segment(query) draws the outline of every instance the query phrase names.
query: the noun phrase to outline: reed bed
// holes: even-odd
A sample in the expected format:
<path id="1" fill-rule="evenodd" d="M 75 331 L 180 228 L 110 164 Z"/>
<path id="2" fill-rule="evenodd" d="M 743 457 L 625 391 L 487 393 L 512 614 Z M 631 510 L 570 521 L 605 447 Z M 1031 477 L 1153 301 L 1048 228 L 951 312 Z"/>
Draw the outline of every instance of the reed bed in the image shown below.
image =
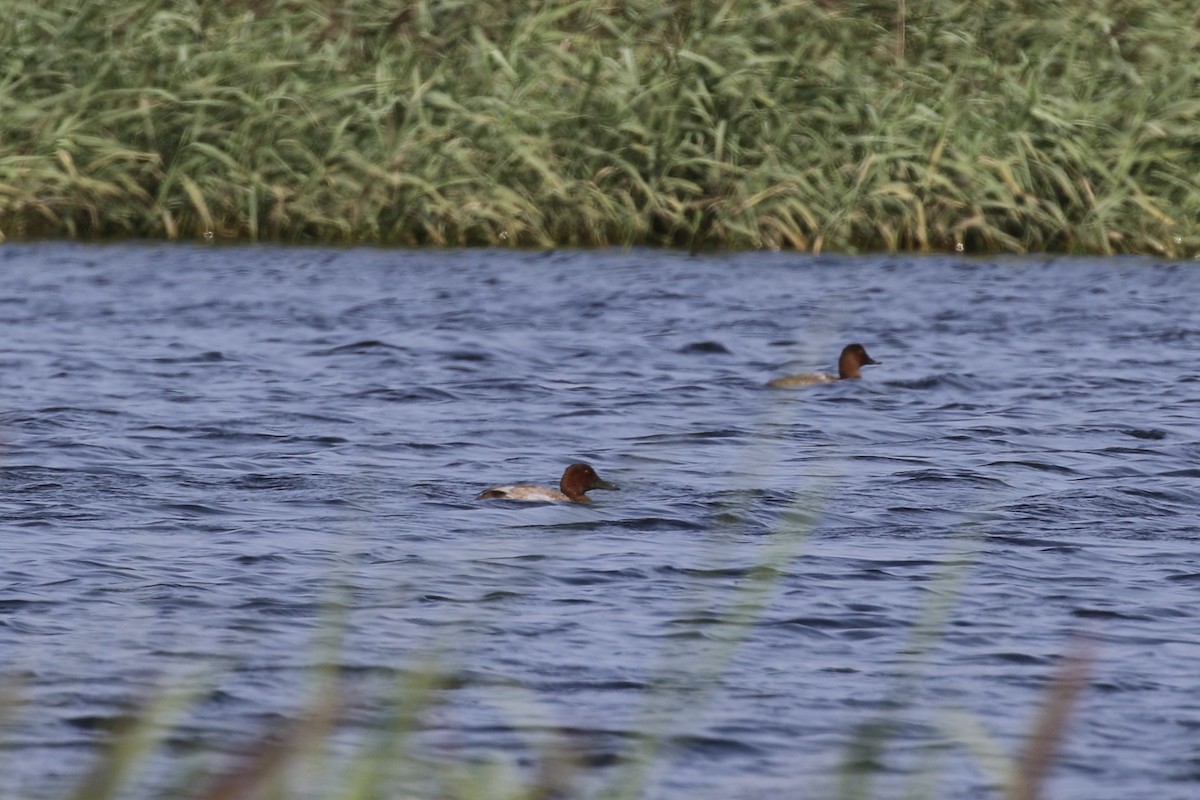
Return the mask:
<path id="1" fill-rule="evenodd" d="M 0 234 L 6 237 L 229 237 L 247 240 L 449 246 L 505 244 L 528 247 L 628 245 L 817 251 L 914 250 L 1133 252 L 1185 257 L 1200 251 L 1200 59 L 1200 10 L 1183 0 L 861 2 L 833 0 L 588 0 L 541 2 L 247 0 L 152 2 L 146 0 L 0 1 Z"/>

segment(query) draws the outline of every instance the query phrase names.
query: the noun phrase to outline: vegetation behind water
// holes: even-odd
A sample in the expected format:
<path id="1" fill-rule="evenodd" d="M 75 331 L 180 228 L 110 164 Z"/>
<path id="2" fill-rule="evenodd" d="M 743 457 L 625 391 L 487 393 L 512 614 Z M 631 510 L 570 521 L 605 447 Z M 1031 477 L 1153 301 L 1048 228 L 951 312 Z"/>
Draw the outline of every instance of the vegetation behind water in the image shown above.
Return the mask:
<path id="1" fill-rule="evenodd" d="M 649 245 L 820 250 L 926 250 L 1140 252 L 1190 258 L 1200 247 L 1200 12 L 1191 0 L 1002 0 L 998 2 L 845 0 L 583 0 L 564 2 L 236 0 L 159 3 L 145 0 L 0 0 L 0 230 L 4 237 L 201 237 L 420 245 Z"/>

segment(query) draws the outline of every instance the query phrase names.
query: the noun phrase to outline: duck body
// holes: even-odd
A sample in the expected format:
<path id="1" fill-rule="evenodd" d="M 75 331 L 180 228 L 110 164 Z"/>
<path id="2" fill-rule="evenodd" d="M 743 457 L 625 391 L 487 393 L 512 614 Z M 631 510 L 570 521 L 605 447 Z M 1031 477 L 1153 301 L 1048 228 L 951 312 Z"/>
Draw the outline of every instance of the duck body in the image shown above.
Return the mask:
<path id="1" fill-rule="evenodd" d="M 822 372 L 789 375 L 768 381 L 768 386 L 774 388 L 787 388 L 812 385 L 836 381 L 840 379 L 838 375 Z"/>
<path id="2" fill-rule="evenodd" d="M 567 467 L 560 481 L 559 490 L 531 484 L 501 485 L 490 487 L 478 495 L 475 499 L 497 499 L 523 501 L 591 503 L 591 499 L 586 496 L 586 492 L 593 489 L 618 490 L 616 485 L 602 479 L 589 464 L 577 463 Z"/>
<path id="3" fill-rule="evenodd" d="M 521 501 L 564 502 L 574 502 L 591 503 L 590 499 L 585 496 L 580 500 L 574 501 L 566 494 L 553 488 L 531 484 L 518 484 L 516 485 L 502 485 L 491 487 L 480 494 L 476 499 L 497 499 Z"/>
<path id="4" fill-rule="evenodd" d="M 861 377 L 861 367 L 867 365 L 876 365 L 880 363 L 869 356 L 863 345 L 854 342 L 844 348 L 839 358 L 837 375 L 821 372 L 796 374 L 769 380 L 767 386 L 774 388 L 784 388 L 813 385 L 848 379 L 857 379 Z"/>

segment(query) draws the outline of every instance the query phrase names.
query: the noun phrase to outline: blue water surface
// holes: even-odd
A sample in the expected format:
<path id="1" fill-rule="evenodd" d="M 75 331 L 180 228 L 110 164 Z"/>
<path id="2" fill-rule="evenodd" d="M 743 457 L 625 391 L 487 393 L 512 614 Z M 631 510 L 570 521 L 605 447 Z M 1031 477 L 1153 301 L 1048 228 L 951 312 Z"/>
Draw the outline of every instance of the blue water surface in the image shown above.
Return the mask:
<path id="1" fill-rule="evenodd" d="M 0 672 L 7 680 L 0 797 L 57 797 L 84 781 L 101 747 L 168 687 L 195 689 L 130 785 L 131 794 L 166 796 L 197 763 L 216 774 L 302 722 L 325 680 L 345 691 L 331 742 L 349 758 L 387 721 L 392 697 L 430 671 L 443 676 L 414 717 L 410 750 L 429 771 L 409 773 L 415 795 L 461 764 L 494 771 L 495 790 L 536 778 L 555 753 L 572 755 L 567 795 L 598 796 L 648 761 L 641 797 L 699 800 L 838 796 L 849 764 L 873 768 L 871 797 L 995 797 L 1050 705 L 1068 711 L 1044 795 L 1094 799 L 1200 797 L 1200 269 L 1146 259 L 837 257 L 610 252 L 417 251 L 44 243 L 0 246 L 3 401 L 0 413 Z M 552 484 L 571 461 L 587 461 L 622 490 L 594 493 L 591 506 L 475 501 L 487 485 L 523 481 Z M 790 390 L 766 389 L 770 377 L 833 366 L 842 345 L 856 340 L 881 362 L 858 380 Z M 1073 704 L 1060 680 L 1084 685 Z"/>

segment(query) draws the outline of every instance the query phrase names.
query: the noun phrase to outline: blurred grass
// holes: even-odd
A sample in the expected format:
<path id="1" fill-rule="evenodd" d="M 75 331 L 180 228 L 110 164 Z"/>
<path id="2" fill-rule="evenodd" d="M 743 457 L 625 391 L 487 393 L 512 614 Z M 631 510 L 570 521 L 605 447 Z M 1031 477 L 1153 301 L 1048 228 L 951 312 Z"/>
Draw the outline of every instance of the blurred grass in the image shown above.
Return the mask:
<path id="1" fill-rule="evenodd" d="M 917 250 L 1131 252 L 1186 256 L 1200 252 L 1200 60 L 1200 9 L 1182 0 L 891 3 L 830 0 L 581 0 L 559 3 L 424 0 L 403 4 L 274 0 L 0 2 L 0 234 L 6 237 L 223 237 L 290 242 L 366 242 L 411 245 L 649 245 L 820 250 Z"/>
<path id="2" fill-rule="evenodd" d="M 549 741 L 532 733 L 522 756 L 464 752 L 439 755 L 420 739 L 424 729 L 444 726 L 463 679 L 438 656 L 396 672 L 390 691 L 366 695 L 352 688 L 339 666 L 346 607 L 334 608 L 319 636 L 305 707 L 278 715 L 266 730 L 240 732 L 217 749 L 198 740 L 189 713 L 204 704 L 217 685 L 211 673 L 184 681 L 115 716 L 109 734 L 75 787 L 64 795 L 77 800 L 116 800 L 129 797 L 168 797 L 201 800 L 384 800 L 567 800 L 578 797 L 632 800 L 657 794 L 653 775 L 672 766 L 676 741 L 703 729 L 703 716 L 713 707 L 732 659 L 762 619 L 788 565 L 801 550 L 825 500 L 825 488 L 798 496 L 775 533 L 756 546 L 757 557 L 725 591 L 702 585 L 682 605 L 720 629 L 703 640 L 665 645 L 630 728 L 624 752 L 593 764 L 576 748 L 578 733 L 548 712 L 532 728 L 552 733 Z M 950 543 L 939 569 L 929 577 L 924 599 L 901 651 L 904 662 L 887 697 L 864 723 L 845 733 L 844 759 L 836 775 L 811 774 L 796 789 L 835 800 L 861 800 L 894 795 L 898 780 L 905 797 L 920 800 L 941 796 L 950 749 L 968 754 L 990 788 L 979 796 L 1018 800 L 1040 799 L 1094 665 L 1093 653 L 1085 639 L 1073 642 L 1046 683 L 1029 731 L 1011 756 L 991 733 L 986 715 L 919 698 L 926 688 L 937 685 L 933 659 L 973 568 L 980 541 L 970 534 Z M 528 725 L 540 699 L 516 677 L 510 686 L 493 685 L 490 702 Z M 736 503 L 718 518 L 712 541 L 718 563 L 731 555 L 742 520 Z M 912 754 L 912 743 L 902 731 L 916 724 L 941 733 L 912 768 L 888 765 L 896 750 Z M 9 726 L 22 705 L 18 691 L 0 692 L 0 730 Z M 827 791 L 813 793 L 821 783 L 833 779 Z"/>

